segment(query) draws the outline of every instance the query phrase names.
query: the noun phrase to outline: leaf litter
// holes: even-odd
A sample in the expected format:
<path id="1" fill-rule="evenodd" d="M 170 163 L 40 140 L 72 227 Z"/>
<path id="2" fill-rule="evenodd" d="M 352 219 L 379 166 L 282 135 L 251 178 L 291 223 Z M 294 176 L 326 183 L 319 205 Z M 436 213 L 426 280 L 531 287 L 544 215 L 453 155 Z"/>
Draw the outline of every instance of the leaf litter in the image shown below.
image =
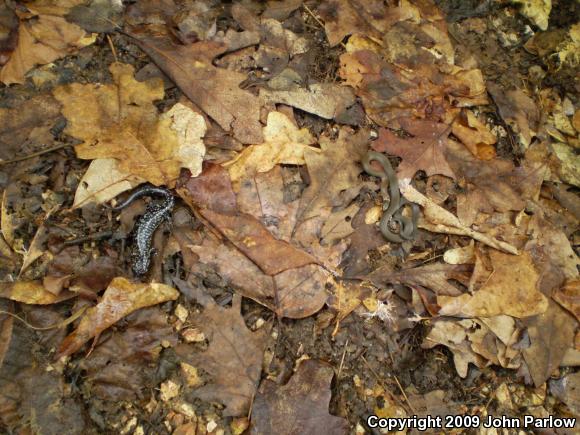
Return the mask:
<path id="1" fill-rule="evenodd" d="M 0 79 L 3 83 L 0 138 L 0 187 L 2 191 L 0 234 L 0 428 L 9 432 L 54 433 L 106 432 L 135 433 L 366 433 L 366 416 L 452 415 L 579 416 L 576 369 L 580 364 L 578 282 L 578 188 L 579 103 L 575 77 L 578 25 L 570 22 L 561 3 L 542 2 L 491 2 L 470 12 L 452 2 L 380 1 L 183 2 L 146 0 L 128 5 L 106 0 L 54 2 L 4 3 L 0 9 Z M 142 278 L 131 275 L 131 250 L 138 216 L 155 207 L 157 198 L 139 199 L 119 213 L 112 209 L 122 194 L 144 183 L 171 189 L 178 203 L 153 237 L 152 270 Z M 414 239 L 397 245 L 383 239 L 378 225 L 390 199 L 384 182 L 364 171 L 362 163 L 369 149 L 391 158 L 403 197 L 421 208 Z"/>

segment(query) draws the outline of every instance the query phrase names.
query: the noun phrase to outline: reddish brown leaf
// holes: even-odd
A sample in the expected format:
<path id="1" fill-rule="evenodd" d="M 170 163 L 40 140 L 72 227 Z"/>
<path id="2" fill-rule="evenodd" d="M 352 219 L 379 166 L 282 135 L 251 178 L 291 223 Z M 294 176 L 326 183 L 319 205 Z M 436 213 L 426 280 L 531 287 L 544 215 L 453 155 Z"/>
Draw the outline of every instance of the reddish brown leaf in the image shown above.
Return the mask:
<path id="1" fill-rule="evenodd" d="M 431 121 L 416 120 L 407 118 L 400 121 L 401 126 L 413 136 L 409 138 L 401 138 L 386 129 L 380 129 L 379 138 L 371 145 L 376 151 L 387 152 L 401 157 L 402 161 L 397 170 L 398 178 L 412 178 L 417 171 L 424 170 L 428 176 L 439 174 L 454 178 L 455 174 L 448 163 L 445 154 L 450 127 L 444 124 Z"/>
<path id="2" fill-rule="evenodd" d="M 569 280 L 559 289 L 552 295 L 553 299 L 570 312 L 575 316 L 578 321 L 580 321 L 580 282 L 577 278 L 576 280 Z"/>
<path id="3" fill-rule="evenodd" d="M 236 199 L 229 176 L 228 171 L 221 166 L 210 162 L 203 162 L 203 172 L 196 177 L 193 177 L 185 171 L 180 178 L 178 185 L 178 191 L 182 196 L 186 195 L 191 203 L 198 207 L 207 208 L 216 212 L 226 214 L 235 212 L 237 209 Z"/>
<path id="4" fill-rule="evenodd" d="M 268 379 L 262 382 L 252 408 L 252 434 L 270 434 L 275 433 L 280 435 L 301 433 L 306 434 L 330 434 L 335 435 L 348 433 L 349 427 L 346 419 L 329 414 L 328 409 L 331 397 L 330 385 L 334 374 L 333 368 L 319 361 L 313 360 L 306 360 L 301 363 L 296 372 L 286 385 L 280 386 Z"/>
<path id="5" fill-rule="evenodd" d="M 251 144 L 262 143 L 262 128 L 259 121 L 261 105 L 258 98 L 247 91 L 240 89 L 239 84 L 246 79 L 245 75 L 237 72 L 214 67 L 210 61 L 226 49 L 223 45 L 211 42 L 201 42 L 189 45 L 176 45 L 167 37 L 150 37 L 134 35 L 137 39 L 137 43 L 170 78 L 177 84 L 187 97 L 203 110 L 226 131 L 233 131 L 234 136 L 243 143 Z"/>
<path id="6" fill-rule="evenodd" d="M 195 390 L 194 395 L 206 401 L 217 401 L 225 405 L 224 416 L 231 416 L 247 415 L 260 378 L 268 328 L 253 332 L 248 329 L 240 312 L 242 297 L 235 294 L 231 308 L 223 308 L 209 300 L 202 314 L 196 318 L 195 322 L 209 340 L 209 346 L 207 351 L 201 353 L 193 351 L 189 345 L 181 345 L 176 349 L 177 353 L 193 364 L 209 373 L 213 379 L 210 383 Z"/>

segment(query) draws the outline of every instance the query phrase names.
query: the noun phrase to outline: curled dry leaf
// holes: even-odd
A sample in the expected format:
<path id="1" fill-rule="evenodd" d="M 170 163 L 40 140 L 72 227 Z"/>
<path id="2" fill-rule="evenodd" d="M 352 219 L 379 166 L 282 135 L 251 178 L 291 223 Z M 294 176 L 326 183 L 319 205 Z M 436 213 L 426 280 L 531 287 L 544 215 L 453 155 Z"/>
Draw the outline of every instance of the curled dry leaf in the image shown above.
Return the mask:
<path id="1" fill-rule="evenodd" d="M 154 283 L 145 284 L 139 283 L 133 283 L 122 277 L 116 277 L 110 284 L 99 303 L 94 307 L 88 309 L 82 318 L 76 330 L 67 336 L 60 345 L 58 352 L 58 357 L 69 355 L 75 352 L 85 343 L 124 317 L 138 309 L 177 299 L 179 292 L 173 288 L 164 284 Z"/>
<path id="2" fill-rule="evenodd" d="M 184 115 L 184 106 L 177 106 L 161 118 L 153 101 L 163 99 L 164 91 L 161 79 L 155 79 L 145 82 L 139 82 L 133 78 L 133 66 L 117 63 L 113 63 L 110 68 L 115 83 L 108 85 L 75 83 L 59 87 L 54 90 L 54 95 L 63 105 L 62 112 L 68 121 L 65 132 L 84 141 L 75 147 L 78 157 L 85 159 L 116 159 L 118 164 L 117 169 L 128 176 L 144 179 L 156 185 L 173 185 L 178 176 L 181 167 L 198 168 L 203 158 L 202 145 L 200 139 L 205 133 L 205 122 L 201 116 L 191 111 Z M 103 179 L 89 180 L 96 185 L 90 189 L 98 193 L 109 186 L 99 184 Z M 181 126 L 173 128 L 175 119 Z M 187 134 L 187 140 L 183 142 L 183 136 Z M 96 101 L 87 105 L 86 101 Z"/>
<path id="3" fill-rule="evenodd" d="M 491 274 L 481 288 L 472 294 L 464 294 L 460 296 L 438 296 L 437 301 L 441 308 L 438 314 L 446 316 L 471 317 L 490 317 L 504 314 L 519 318 L 534 316 L 545 312 L 548 307 L 548 300 L 537 288 L 539 274 L 535 268 L 530 254 L 526 252 L 516 256 L 492 250 L 489 253 L 493 270 Z"/>
<path id="4" fill-rule="evenodd" d="M 302 362 L 292 377 L 286 385 L 280 386 L 268 379 L 263 381 L 257 394 L 252 409 L 252 434 L 267 434 L 276 433 L 281 435 L 301 433 L 308 434 L 322 433 L 334 435 L 347 434 L 349 426 L 346 419 L 329 414 L 328 408 L 331 397 L 330 384 L 334 375 L 333 368 L 324 363 L 314 360 L 307 360 Z"/>
<path id="5" fill-rule="evenodd" d="M 234 295 L 231 308 L 222 308 L 209 299 L 202 314 L 194 318 L 194 323 L 200 328 L 209 341 L 209 348 L 203 352 L 193 351 L 189 345 L 181 345 L 177 347 L 176 352 L 189 363 L 204 370 L 210 374 L 211 379 L 210 383 L 194 390 L 195 396 L 207 401 L 217 401 L 225 405 L 224 416 L 231 416 L 247 415 L 253 400 L 261 375 L 264 352 L 267 343 L 268 327 L 263 327 L 255 333 L 248 329 L 240 312 L 242 296 Z"/>
<path id="6" fill-rule="evenodd" d="M 74 52 L 81 48 L 91 44 L 95 41 L 96 37 L 88 37 L 82 28 L 69 22 L 63 17 L 42 14 L 34 16 L 29 19 L 21 19 L 18 31 L 18 44 L 7 63 L 0 69 L 0 81 L 8 85 L 14 83 L 24 83 L 26 73 L 36 65 L 49 63 Z"/>

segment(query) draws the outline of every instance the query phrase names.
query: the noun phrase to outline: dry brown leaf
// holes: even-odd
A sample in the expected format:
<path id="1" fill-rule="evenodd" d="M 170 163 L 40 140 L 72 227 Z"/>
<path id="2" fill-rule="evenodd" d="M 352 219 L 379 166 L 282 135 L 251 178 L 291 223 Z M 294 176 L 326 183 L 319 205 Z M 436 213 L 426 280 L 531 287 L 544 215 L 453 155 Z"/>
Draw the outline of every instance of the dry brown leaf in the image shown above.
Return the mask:
<path id="1" fill-rule="evenodd" d="M 311 84 L 308 88 L 298 87 L 293 87 L 289 89 L 276 90 L 264 89 L 260 89 L 260 97 L 267 103 L 285 104 L 319 116 L 325 119 L 331 119 L 339 117 L 351 106 L 355 103 L 355 96 L 353 91 L 349 88 L 330 83 L 322 83 L 318 84 Z"/>
<path id="2" fill-rule="evenodd" d="M 419 220 L 418 227 L 434 232 L 468 236 L 488 246 L 513 254 L 518 254 L 518 249 L 510 244 L 476 231 L 465 225 L 453 214 L 438 205 L 419 192 L 408 182 L 400 182 L 401 193 L 409 201 L 423 206 L 423 218 Z"/>
<path id="3" fill-rule="evenodd" d="M 0 69 L 0 81 L 8 85 L 14 83 L 24 83 L 26 73 L 36 65 L 41 64 L 46 64 L 72 53 L 81 48 L 93 43 L 96 38 L 86 37 L 85 31 L 78 26 L 67 21 L 62 17 L 50 15 L 38 15 L 28 19 L 21 20 L 19 25 L 18 44 L 7 63 Z"/>
<path id="4" fill-rule="evenodd" d="M 492 160 L 495 156 L 495 149 L 493 146 L 497 141 L 496 136 L 488 129 L 486 125 L 477 118 L 471 110 L 464 110 L 460 116 L 453 122 L 452 128 L 452 132 L 469 150 L 474 156 L 482 160 Z"/>
<path id="5" fill-rule="evenodd" d="M 194 390 L 194 395 L 206 401 L 213 402 L 217 401 L 225 405 L 224 416 L 234 416 L 247 415 L 253 400 L 261 375 L 263 358 L 269 331 L 269 327 L 263 327 L 255 333 L 248 329 L 240 312 L 242 297 L 238 295 L 234 295 L 231 308 L 223 308 L 212 301 L 206 305 L 203 312 L 195 318 L 195 322 L 209 341 L 209 348 L 203 352 L 196 352 L 191 350 L 190 346 L 182 345 L 177 348 L 176 352 L 189 363 L 206 371 L 211 377 L 210 383 Z"/>
<path id="6" fill-rule="evenodd" d="M 77 296 L 77 294 L 72 292 L 62 292 L 57 296 L 46 290 L 41 281 L 19 281 L 12 283 L 0 283 L 0 297 L 8 298 L 14 301 L 27 304 L 44 305 L 55 304 Z"/>
<path id="7" fill-rule="evenodd" d="M 146 181 L 139 177 L 131 175 L 119 169 L 119 161 L 115 159 L 107 159 L 101 158 L 92 161 L 82 178 L 75 193 L 73 208 L 78 208 L 92 202 L 98 204 L 102 204 L 122 193 Z"/>
<path id="8" fill-rule="evenodd" d="M 320 141 L 321 153 L 306 149 L 305 158 L 311 180 L 310 184 L 303 193 L 298 212 L 299 225 L 305 221 L 318 216 L 329 210 L 334 206 L 346 205 L 341 202 L 340 193 L 349 189 L 351 197 L 347 199 L 347 203 L 358 194 L 358 191 L 362 185 L 358 177 L 361 171 L 360 166 L 356 163 L 363 157 L 369 138 L 369 132 L 364 129 L 354 134 L 348 128 L 341 128 L 338 139 L 334 142 L 323 136 Z"/>
<path id="9" fill-rule="evenodd" d="M 167 314 L 158 307 L 151 307 L 137 311 L 126 318 L 127 326 L 120 330 L 114 331 L 87 356 L 80 361 L 80 368 L 87 373 L 85 380 L 93 395 L 102 399 L 113 401 L 126 400 L 137 400 L 154 390 L 158 381 L 156 376 L 157 368 L 157 362 L 163 348 L 169 345 L 173 346 L 177 345 L 177 337 L 172 327 L 167 320 Z"/>
<path id="10" fill-rule="evenodd" d="M 493 269 L 491 274 L 483 286 L 472 294 L 465 294 L 456 297 L 438 296 L 437 301 L 441 308 L 439 314 L 445 316 L 472 317 L 490 317 L 504 314 L 519 318 L 534 316 L 545 312 L 548 307 L 548 300 L 542 293 L 537 290 L 539 275 L 535 268 L 530 254 L 526 252 L 516 256 L 492 250 L 489 253 Z"/>
<path id="11" fill-rule="evenodd" d="M 325 286 L 330 276 L 319 266 L 314 264 L 288 270 L 273 276 L 267 275 L 248 258 L 235 248 L 227 246 L 219 241 L 206 239 L 201 245 L 188 246 L 199 258 L 200 262 L 211 266 L 238 292 L 244 296 L 250 298 L 274 311 L 279 317 L 300 318 L 308 317 L 321 309 L 326 301 L 327 295 Z M 276 251 L 266 251 L 272 254 Z"/>
<path id="12" fill-rule="evenodd" d="M 461 294 L 461 290 L 449 282 L 454 280 L 466 285 L 469 279 L 469 274 L 472 266 L 439 264 L 430 264 L 432 265 L 421 266 L 396 272 L 392 272 L 390 266 L 379 268 L 366 277 L 378 286 L 382 287 L 387 283 L 395 283 L 412 286 L 420 286 L 428 288 L 432 290 L 438 295 L 443 295 L 452 296 Z"/>
<path id="13" fill-rule="evenodd" d="M 240 83 L 246 79 L 246 75 L 233 71 L 214 67 L 211 62 L 212 58 L 226 51 L 224 45 L 213 43 L 203 42 L 187 45 L 175 45 L 169 37 L 151 37 L 134 35 L 139 45 L 168 76 L 174 81 L 187 96 L 191 100 L 220 125 L 226 131 L 232 131 L 237 140 L 246 144 L 257 144 L 263 141 L 261 125 L 259 121 L 260 115 L 260 107 L 259 98 L 239 87 Z"/>
<path id="14" fill-rule="evenodd" d="M 553 299 L 570 312 L 575 316 L 578 321 L 580 321 L 580 281 L 577 279 L 573 280 L 568 280 L 560 289 L 556 290 L 552 296 Z"/>
<path id="15" fill-rule="evenodd" d="M 418 170 L 423 170 L 429 176 L 437 174 L 443 175 L 453 178 L 457 177 L 449 165 L 445 156 L 449 133 L 451 132 L 451 127 L 441 123 L 406 118 L 399 121 L 402 128 L 413 136 L 409 138 L 401 138 L 386 129 L 381 129 L 377 140 L 373 142 L 372 147 L 375 151 L 386 152 L 396 155 L 403 159 L 397 170 L 398 178 L 412 178 Z"/>
<path id="16" fill-rule="evenodd" d="M 454 363 L 456 370 L 460 377 L 464 378 L 467 377 L 469 362 L 480 368 L 487 366 L 488 362 L 480 355 L 473 350 L 471 346 L 470 335 L 472 331 L 476 330 L 477 321 L 473 320 L 467 320 L 453 321 L 445 319 L 438 319 L 434 321 L 434 326 L 422 343 L 421 347 L 430 349 L 440 344 L 449 348 L 453 354 Z"/>
<path id="17" fill-rule="evenodd" d="M 54 95 L 63 105 L 62 113 L 68 120 L 66 133 L 85 141 L 75 147 L 78 157 L 85 159 L 113 158 L 118 160 L 118 171 L 147 180 L 156 185 L 172 185 L 177 178 L 181 167 L 199 166 L 203 156 L 199 149 L 200 138 L 205 132 L 205 122 L 201 116 L 190 110 L 186 122 L 196 125 L 195 132 L 183 143 L 183 134 L 173 127 L 173 121 L 177 115 L 173 111 L 159 117 L 154 101 L 162 99 L 164 94 L 162 81 L 154 79 L 146 82 L 138 82 L 133 78 L 133 66 L 117 63 L 113 63 L 110 68 L 114 81 L 112 85 L 90 84 L 85 85 L 76 83 L 55 88 Z M 94 101 L 94 104 L 86 104 L 86 101 Z"/>
<path id="18" fill-rule="evenodd" d="M 498 85 L 490 82 L 487 87 L 499 109 L 501 115 L 505 122 L 517 133 L 520 144 L 523 150 L 527 149 L 536 133 L 539 125 L 540 114 L 534 101 L 520 89 L 511 90 L 507 91 Z"/>
<path id="19" fill-rule="evenodd" d="M 559 366 L 567 349 L 573 345 L 574 336 L 577 322 L 569 313 L 554 302 L 550 301 L 549 306 L 546 312 L 542 314 L 525 320 L 527 326 L 531 344 L 529 348 L 523 350 L 524 357 L 534 384 L 538 387 L 542 385 L 553 373 Z"/>
<path id="20" fill-rule="evenodd" d="M 0 108 L 0 158 L 5 160 L 14 158 L 22 149 L 31 146 L 37 146 L 41 144 L 50 145 L 55 141 L 50 131 L 58 118 L 60 111 L 59 103 L 50 95 L 42 94 L 17 102 L 13 107 L 7 108 Z"/>
<path id="21" fill-rule="evenodd" d="M 276 433 L 281 435 L 301 433 L 306 434 L 322 433 L 332 435 L 347 434 L 349 426 L 346 419 L 330 415 L 328 409 L 331 397 L 330 384 L 334 375 L 333 368 L 317 360 L 307 360 L 302 362 L 286 385 L 280 386 L 268 379 L 262 382 L 252 408 L 252 434 L 267 434 Z"/>
<path id="22" fill-rule="evenodd" d="M 173 288 L 159 283 L 151 283 L 145 284 L 133 283 L 122 277 L 116 277 L 110 284 L 99 303 L 85 312 L 76 330 L 67 336 L 60 345 L 58 352 L 58 357 L 69 355 L 75 352 L 90 339 L 98 335 L 124 317 L 139 309 L 175 299 L 179 296 L 179 292 Z"/>
<path id="23" fill-rule="evenodd" d="M 247 147 L 234 159 L 224 164 L 228 169 L 232 181 L 236 181 L 242 178 L 250 178 L 257 173 L 268 172 L 277 164 L 284 164 L 301 165 L 305 163 L 304 155 L 307 149 L 317 154 L 318 149 L 308 146 L 315 143 L 315 139 L 306 128 L 299 129 L 285 114 L 273 111 L 268 114 L 267 123 L 263 130 L 264 143 Z"/>

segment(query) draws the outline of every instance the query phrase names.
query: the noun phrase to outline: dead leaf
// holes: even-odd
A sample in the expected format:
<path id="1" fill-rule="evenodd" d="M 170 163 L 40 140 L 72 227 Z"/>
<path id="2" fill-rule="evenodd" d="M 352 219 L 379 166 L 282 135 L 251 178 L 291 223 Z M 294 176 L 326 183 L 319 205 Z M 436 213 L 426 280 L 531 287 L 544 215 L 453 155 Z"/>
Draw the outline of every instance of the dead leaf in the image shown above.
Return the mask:
<path id="1" fill-rule="evenodd" d="M 321 153 L 306 149 L 305 158 L 311 179 L 311 183 L 302 195 L 298 212 L 298 220 L 299 224 L 307 220 L 319 216 L 325 209 L 329 211 L 332 206 L 341 206 L 340 194 L 347 189 L 351 189 L 349 201 L 357 194 L 361 186 L 358 176 L 361 171 L 360 167 L 356 162 L 360 160 L 366 150 L 366 146 L 369 140 L 369 132 L 363 129 L 354 135 L 349 128 L 341 128 L 338 139 L 334 142 L 324 137 L 320 139 Z"/>
<path id="2" fill-rule="evenodd" d="M 18 281 L 13 283 L 0 283 L 0 297 L 4 297 L 15 301 L 27 304 L 44 305 L 55 304 L 77 296 L 76 293 L 66 291 L 61 293 L 57 296 L 46 290 L 40 281 Z"/>
<path id="3" fill-rule="evenodd" d="M 429 231 L 468 236 L 489 246 L 512 254 L 518 254 L 517 248 L 506 242 L 499 240 L 476 231 L 466 226 L 453 214 L 438 205 L 419 192 L 408 182 L 400 182 L 401 193 L 408 201 L 413 202 L 423 207 L 423 218 L 420 218 L 418 226 Z"/>
<path id="4" fill-rule="evenodd" d="M 189 246 L 190 250 L 197 254 L 201 263 L 214 267 L 219 275 L 226 279 L 229 284 L 244 296 L 250 298 L 274 311 L 279 317 L 300 318 L 307 317 L 319 311 L 323 306 L 327 298 L 325 286 L 329 278 L 328 274 L 319 266 L 313 264 L 284 271 L 274 276 L 267 275 L 248 258 L 235 248 L 226 246 L 218 241 L 206 239 L 200 246 Z M 272 253 L 276 251 L 265 251 Z"/>
<path id="5" fill-rule="evenodd" d="M 460 289 L 450 283 L 452 279 L 466 285 L 469 280 L 469 273 L 471 270 L 471 266 L 459 265 L 435 264 L 421 266 L 396 272 L 392 272 L 391 267 L 379 268 L 365 277 L 377 285 L 381 287 L 388 283 L 395 283 L 412 286 L 420 286 L 428 288 L 432 290 L 438 295 L 454 296 L 462 293 Z"/>
<path id="6" fill-rule="evenodd" d="M 255 333 L 248 329 L 240 312 L 242 297 L 238 295 L 234 295 L 231 308 L 223 308 L 213 302 L 206 305 L 204 311 L 194 321 L 209 340 L 209 348 L 203 352 L 193 352 L 189 346 L 181 345 L 176 349 L 177 353 L 189 363 L 208 372 L 212 379 L 210 383 L 194 390 L 194 395 L 206 401 L 217 401 L 225 405 L 224 416 L 234 416 L 247 415 L 253 400 L 261 375 L 264 352 L 267 342 L 268 328 L 264 327 Z"/>
<path id="7" fill-rule="evenodd" d="M 224 51 L 224 45 L 206 42 L 200 42 L 186 46 L 173 44 L 168 37 L 150 37 L 134 35 L 139 45 L 168 76 L 177 84 L 187 97 L 203 110 L 226 131 L 232 131 L 237 140 L 246 144 L 262 143 L 262 129 L 259 121 L 260 115 L 260 108 L 259 99 L 249 92 L 241 89 L 238 85 L 246 79 L 245 75 L 237 72 L 214 67 L 210 60 Z"/>
<path id="8" fill-rule="evenodd" d="M 556 290 L 552 296 L 553 299 L 575 316 L 578 321 L 580 321 L 580 282 L 577 278 L 576 280 L 570 280 L 566 281 L 564 285 L 560 289 Z"/>
<path id="9" fill-rule="evenodd" d="M 252 409 L 252 434 L 265 434 L 276 433 L 282 435 L 287 434 L 306 433 L 347 434 L 349 426 L 346 420 L 329 414 L 328 409 L 331 397 L 330 383 L 334 374 L 332 368 L 324 363 L 314 360 L 307 360 L 302 362 L 286 385 L 280 386 L 267 379 L 263 381 L 257 394 Z"/>
<path id="10" fill-rule="evenodd" d="M 319 116 L 325 119 L 335 119 L 344 114 L 347 109 L 355 103 L 355 96 L 353 91 L 349 88 L 330 83 L 320 83 L 318 84 L 311 84 L 306 88 L 295 86 L 288 89 L 260 89 L 260 97 L 267 103 L 285 104 Z"/>
<path id="11" fill-rule="evenodd" d="M 87 385 L 95 396 L 107 400 L 115 401 L 124 400 L 135 400 L 147 395 L 156 385 L 157 362 L 164 346 L 177 344 L 177 337 L 172 328 L 167 321 L 167 315 L 157 307 L 152 307 L 139 310 L 126 318 L 127 326 L 122 330 L 113 331 L 102 343 L 98 344 L 90 354 L 80 362 L 80 368 L 86 372 Z"/>
<path id="12" fill-rule="evenodd" d="M 551 0 L 512 0 L 513 3 L 521 5 L 520 12 L 525 16 L 543 31 L 547 30 L 548 26 L 548 21 L 552 6 Z"/>
<path id="13" fill-rule="evenodd" d="M 486 125 L 477 118 L 471 110 L 464 110 L 458 118 L 453 123 L 452 128 L 452 132 L 469 150 L 474 156 L 482 160 L 492 160 L 495 156 L 495 149 L 493 146 L 497 141 L 496 136 L 488 129 Z"/>
<path id="14" fill-rule="evenodd" d="M 121 193 L 131 189 L 146 181 L 142 178 L 129 174 L 121 170 L 119 161 L 112 158 L 110 159 L 100 158 L 92 161 L 82 178 L 75 193 L 75 197 L 72 209 L 82 207 L 89 203 L 102 204 L 116 197 Z"/>
<path id="15" fill-rule="evenodd" d="M 47 145 L 51 145 L 54 141 L 53 135 L 49 132 L 58 118 L 60 111 L 59 103 L 50 95 L 41 94 L 25 100 L 17 102 L 13 107 L 7 108 L 0 108 L 0 159 L 8 160 L 16 157 L 16 154 L 29 147 L 36 147 L 42 144 Z"/>
<path id="16" fill-rule="evenodd" d="M 50 15 L 38 15 L 28 19 L 21 19 L 18 31 L 18 44 L 7 63 L 0 69 L 0 81 L 6 84 L 25 83 L 25 74 L 37 64 L 46 64 L 72 53 L 79 49 L 95 42 L 96 38 L 87 37 L 85 31 L 78 26 L 67 21 L 62 17 Z"/>
<path id="17" fill-rule="evenodd" d="M 100 159 L 115 158 L 118 163 L 117 169 L 121 172 L 147 180 L 156 185 L 172 185 L 177 178 L 181 167 L 190 167 L 199 170 L 203 155 L 200 139 L 205 133 L 205 122 L 200 115 L 179 105 L 165 115 L 159 116 L 153 101 L 164 98 L 162 81 L 154 79 L 146 82 L 139 82 L 134 79 L 132 66 L 116 63 L 110 67 L 115 83 L 110 85 L 90 84 L 85 85 L 76 83 L 59 87 L 54 90 L 54 95 L 63 105 L 62 113 L 68 120 L 66 133 L 85 141 L 75 147 L 78 157 L 85 159 Z M 185 125 L 173 128 L 176 121 Z M 89 106 L 85 101 L 97 101 Z M 186 138 L 184 128 L 190 128 Z"/>
<path id="18" fill-rule="evenodd" d="M 88 309 L 82 318 L 76 330 L 67 336 L 60 345 L 58 352 L 58 357 L 69 355 L 75 352 L 90 339 L 98 335 L 124 317 L 138 309 L 177 299 L 179 292 L 173 288 L 166 285 L 157 283 L 143 284 L 135 284 L 122 277 L 113 279 L 100 301 L 95 307 Z"/>
<path id="19" fill-rule="evenodd" d="M 572 346 L 575 331 L 577 324 L 576 320 L 562 308 L 553 301 L 549 301 L 549 305 L 546 312 L 537 316 L 524 320 L 527 326 L 531 344 L 529 348 L 523 350 L 524 357 L 534 384 L 538 387 L 544 383 L 553 373 L 559 366 L 567 349 Z"/>
<path id="20" fill-rule="evenodd" d="M 448 164 L 445 154 L 449 134 L 451 131 L 451 127 L 441 123 L 410 119 L 400 119 L 400 126 L 413 136 L 403 139 L 395 135 L 386 129 L 380 129 L 379 137 L 372 145 L 373 150 L 381 152 L 388 152 L 402 158 L 402 162 L 397 169 L 398 178 L 412 178 L 418 170 L 423 170 L 429 176 L 437 174 L 443 175 L 453 178 L 457 177 Z"/>
<path id="21" fill-rule="evenodd" d="M 307 150 L 317 154 L 318 149 L 310 146 L 315 143 L 315 139 L 306 128 L 299 129 L 287 116 L 279 112 L 273 111 L 268 114 L 267 123 L 263 130 L 264 143 L 247 147 L 235 158 L 223 165 L 228 169 L 231 179 L 234 183 L 242 178 L 250 178 L 257 173 L 268 172 L 277 164 L 284 164 L 301 165 L 305 163 L 305 154 Z"/>
<path id="22" fill-rule="evenodd" d="M 539 124 L 540 115 L 537 107 L 534 101 L 520 89 L 511 90 L 507 91 L 495 83 L 489 82 L 487 87 L 499 109 L 500 114 L 504 120 L 518 135 L 519 143 L 524 151 L 530 144 L 532 139 L 536 134 Z"/>
<path id="23" fill-rule="evenodd" d="M 535 268 L 529 253 L 524 252 L 517 256 L 491 250 L 489 254 L 493 268 L 491 275 L 484 285 L 472 294 L 464 294 L 460 296 L 452 297 L 441 295 L 436 300 L 441 307 L 439 314 L 445 316 L 474 317 L 490 317 L 504 314 L 519 318 L 537 315 L 545 312 L 549 306 L 546 298 L 537 288 L 539 275 Z"/>

